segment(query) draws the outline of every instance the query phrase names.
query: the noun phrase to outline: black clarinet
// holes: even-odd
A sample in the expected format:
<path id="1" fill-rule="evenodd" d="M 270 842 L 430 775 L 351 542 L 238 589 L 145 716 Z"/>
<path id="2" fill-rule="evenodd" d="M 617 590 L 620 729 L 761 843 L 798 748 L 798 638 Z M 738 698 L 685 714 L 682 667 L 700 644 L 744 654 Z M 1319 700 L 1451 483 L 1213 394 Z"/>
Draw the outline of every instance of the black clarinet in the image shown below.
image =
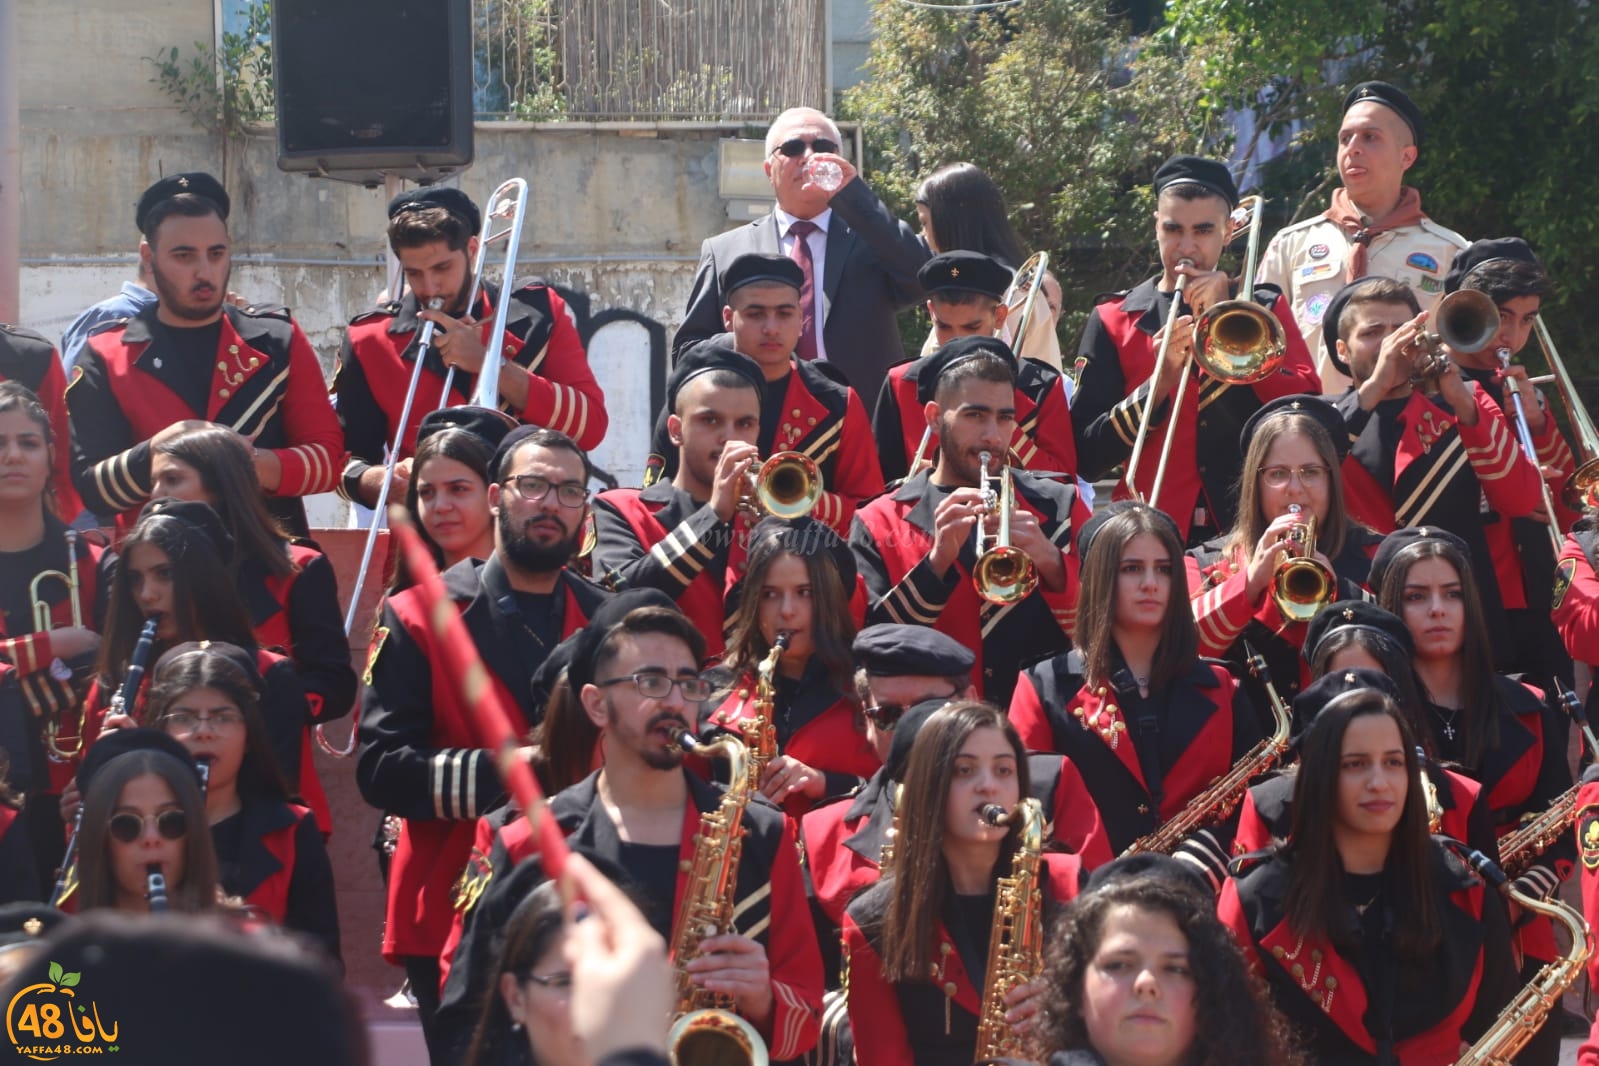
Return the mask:
<path id="1" fill-rule="evenodd" d="M 150 913 L 163 913 L 169 910 L 169 905 L 166 881 L 160 863 L 153 863 L 148 865 L 147 882 L 147 900 Z"/>

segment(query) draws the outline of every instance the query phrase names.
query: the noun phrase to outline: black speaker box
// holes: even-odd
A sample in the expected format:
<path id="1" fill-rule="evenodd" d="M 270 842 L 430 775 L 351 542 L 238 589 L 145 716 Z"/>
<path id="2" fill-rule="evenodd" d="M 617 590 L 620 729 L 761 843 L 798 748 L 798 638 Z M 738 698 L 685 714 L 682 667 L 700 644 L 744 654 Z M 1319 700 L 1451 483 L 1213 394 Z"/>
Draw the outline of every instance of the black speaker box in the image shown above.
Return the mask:
<path id="1" fill-rule="evenodd" d="M 473 160 L 473 134 L 471 0 L 273 0 L 272 23 L 279 169 L 371 185 L 381 184 L 386 173 L 425 183 L 465 169 Z"/>

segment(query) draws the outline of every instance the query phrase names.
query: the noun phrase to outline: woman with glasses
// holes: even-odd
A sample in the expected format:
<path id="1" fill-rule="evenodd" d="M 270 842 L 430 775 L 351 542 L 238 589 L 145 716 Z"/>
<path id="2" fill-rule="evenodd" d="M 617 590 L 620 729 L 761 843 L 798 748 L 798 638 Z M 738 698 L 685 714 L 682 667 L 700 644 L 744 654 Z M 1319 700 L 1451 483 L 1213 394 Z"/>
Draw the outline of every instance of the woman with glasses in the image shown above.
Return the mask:
<path id="1" fill-rule="evenodd" d="M 464 1066 L 591 1066 L 593 1062 L 572 1030 L 570 1012 L 571 974 L 564 954 L 567 938 L 562 901 L 556 883 L 547 880 L 526 893 L 503 928 L 495 932 L 499 956 L 493 960 L 493 981 L 487 987 Z M 528 881 L 530 872 L 520 867 L 513 876 Z"/>
<path id="2" fill-rule="evenodd" d="M 1285 618 L 1273 588 L 1284 560 L 1305 552 L 1331 576 L 1326 600 L 1359 599 L 1379 537 L 1347 517 L 1340 465 L 1348 449 L 1348 434 L 1337 411 L 1321 397 L 1298 395 L 1278 398 L 1262 406 L 1246 423 L 1239 439 L 1244 458 L 1239 485 L 1238 519 L 1230 533 L 1188 551 L 1189 582 L 1202 655 L 1224 658 L 1243 667 L 1247 662 L 1246 643 L 1262 653 L 1279 694 L 1287 701 L 1311 680 L 1301 654 L 1308 618 L 1316 612 L 1315 602 L 1306 602 L 1302 618 Z M 1264 686 L 1251 676 L 1244 683 L 1258 709 L 1267 708 Z M 1314 520 L 1314 543 L 1295 548 L 1295 541 Z"/>
<path id="3" fill-rule="evenodd" d="M 762 772 L 761 792 L 792 815 L 799 815 L 822 798 L 847 792 L 882 765 L 860 722 L 854 696 L 854 662 L 850 649 L 858 627 L 849 606 L 857 581 L 853 556 L 844 541 L 828 526 L 808 518 L 791 520 L 765 518 L 750 533 L 746 571 L 729 595 L 727 652 L 718 673 L 726 695 L 711 714 L 709 722 L 737 730 L 759 719 L 757 670 L 783 635 L 788 642 L 776 665 L 770 721 L 763 724 L 775 731 L 777 753 Z"/>
<path id="4" fill-rule="evenodd" d="M 339 958 L 340 939 L 332 868 L 312 811 L 293 802 L 270 749 L 260 708 L 261 684 L 252 657 L 240 647 L 219 642 L 181 644 L 165 653 L 155 666 L 146 716 L 151 725 L 184 745 L 195 763 L 205 768 L 205 812 L 218 860 L 222 890 L 282 925 L 316 939 L 335 961 Z"/>

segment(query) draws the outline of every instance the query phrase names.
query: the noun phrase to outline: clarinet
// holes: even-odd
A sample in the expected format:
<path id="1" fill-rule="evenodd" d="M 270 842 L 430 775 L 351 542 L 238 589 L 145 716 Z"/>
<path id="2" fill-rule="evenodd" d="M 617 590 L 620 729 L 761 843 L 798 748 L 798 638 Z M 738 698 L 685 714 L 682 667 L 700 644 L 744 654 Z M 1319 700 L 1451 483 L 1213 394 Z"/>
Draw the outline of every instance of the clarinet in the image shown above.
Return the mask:
<path id="1" fill-rule="evenodd" d="M 75 858 L 83 814 L 83 805 L 80 800 L 74 815 L 74 822 L 60 870 L 53 888 L 48 905 L 56 909 L 75 887 Z"/>
<path id="2" fill-rule="evenodd" d="M 160 863 L 153 863 L 148 865 L 147 882 L 147 900 L 150 913 L 165 913 L 169 908 L 166 881 Z"/>

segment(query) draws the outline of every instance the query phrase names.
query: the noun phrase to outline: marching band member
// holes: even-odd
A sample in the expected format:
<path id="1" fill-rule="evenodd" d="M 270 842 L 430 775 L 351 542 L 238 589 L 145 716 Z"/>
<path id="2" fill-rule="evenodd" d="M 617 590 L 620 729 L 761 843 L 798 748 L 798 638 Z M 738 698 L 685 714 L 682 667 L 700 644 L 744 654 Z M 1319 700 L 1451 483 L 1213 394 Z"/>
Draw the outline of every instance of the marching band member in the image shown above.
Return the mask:
<path id="1" fill-rule="evenodd" d="M 1592 666 L 1599 663 L 1599 575 L 1599 517 L 1591 508 L 1567 533 L 1558 563 L 1552 598 L 1552 619 L 1572 660 Z M 1589 706 L 1596 699 L 1591 688 Z"/>
<path id="2" fill-rule="evenodd" d="M 920 380 L 936 350 L 959 336 L 997 336 L 1009 311 L 1003 301 L 1014 272 L 994 258 L 971 251 L 953 251 L 933 256 L 917 275 L 928 296 L 926 305 L 934 325 L 921 359 L 893 366 L 875 404 L 873 421 L 884 477 L 894 482 L 916 472 L 909 469 L 927 429 L 923 408 L 933 398 L 934 384 Z M 1022 468 L 1058 475 L 1075 475 L 1077 461 L 1066 387 L 1059 371 L 1033 358 L 1015 360 L 1017 423 L 1011 446 Z M 936 432 L 921 449 L 921 458 L 930 463 L 936 453 Z"/>
<path id="3" fill-rule="evenodd" d="M 1347 369 L 1321 348 L 1319 337 L 1329 319 L 1331 298 L 1343 286 L 1371 275 L 1399 279 L 1414 290 L 1423 308 L 1430 311 L 1442 292 L 1444 276 L 1456 251 L 1466 246 L 1467 240 L 1423 214 L 1419 190 L 1403 184 L 1404 176 L 1417 160 L 1422 140 L 1422 114 L 1404 90 L 1385 82 L 1369 81 L 1354 86 L 1345 97 L 1337 144 L 1337 170 L 1342 183 L 1325 212 L 1283 229 L 1267 244 L 1257 279 L 1277 286 L 1287 299 L 1305 343 L 1317 355 L 1317 367 L 1325 392 L 1338 395 L 1352 384 Z"/>
<path id="4" fill-rule="evenodd" d="M 74 369 L 80 373 L 69 391 L 74 481 L 85 502 L 96 513 L 130 520 L 151 493 L 151 448 L 187 428 L 182 423 L 200 418 L 234 430 L 249 444 L 261 487 L 270 494 L 273 511 L 291 532 L 303 536 L 308 530 L 299 497 L 334 489 L 345 443 L 314 351 L 286 308 L 262 305 L 240 308 L 224 302 L 231 265 L 227 193 L 210 174 L 171 175 L 152 185 L 140 198 L 135 219 L 144 237 L 139 254 L 151 267 L 159 300 L 134 317 L 90 336 Z"/>
<path id="5" fill-rule="evenodd" d="M 1113 854 L 1119 854 L 1177 813 L 1264 737 L 1254 707 L 1224 664 L 1200 658 L 1181 565 L 1182 547 L 1170 515 L 1125 501 L 1101 511 L 1083 527 L 1078 539 L 1084 562 L 1076 649 L 1025 669 L 1010 705 L 1010 718 L 1030 748 L 1062 753 L 1076 766 L 1100 810 Z"/>
<path id="6" fill-rule="evenodd" d="M 1368 278 L 1342 289 L 1332 300 L 1323 321 L 1324 341 L 1334 364 L 1351 372 L 1357 386 L 1336 400 L 1352 444 L 1342 467 L 1350 515 L 1379 532 L 1414 526 L 1441 526 L 1465 540 L 1479 575 L 1483 604 L 1496 651 L 1509 649 L 1508 625 L 1480 510 L 1482 499 L 1501 517 L 1527 517 L 1541 505 L 1540 475 L 1515 444 L 1499 408 L 1481 391 L 1465 384 L 1450 360 L 1432 386 L 1428 377 L 1416 384 L 1417 350 L 1427 319 L 1410 287 L 1386 278 Z"/>
<path id="7" fill-rule="evenodd" d="M 995 880 L 1008 876 L 1021 842 L 1020 825 L 994 827 L 982 817 L 982 808 L 993 804 L 1013 812 L 1028 793 L 1027 755 L 1015 730 L 997 708 L 979 702 L 955 702 L 933 713 L 920 727 L 905 767 L 900 829 L 894 840 L 894 858 L 880 880 L 848 904 L 844 920 L 845 990 L 857 1061 L 889 1066 L 971 1063 L 975 1057 L 979 1011 L 987 983 L 999 976 L 987 972 L 990 928 L 1006 917 L 996 913 Z M 1076 896 L 1082 868 L 1078 856 L 1046 852 L 1037 863 L 1045 915 Z M 1041 983 L 1034 978 L 1006 995 L 1006 1021 L 1021 1035 L 1037 1027 Z"/>
<path id="8" fill-rule="evenodd" d="M 666 386 L 666 430 L 678 457 L 675 473 L 642 489 L 617 488 L 597 495 L 593 508 L 596 539 L 593 561 L 596 574 L 617 574 L 625 586 L 657 588 L 671 597 L 706 637 L 708 653 L 718 657 L 722 652 L 728 565 L 743 560 L 748 518 L 741 504 L 749 488 L 748 471 L 758 458 L 764 376 L 758 363 L 729 346 L 723 337 L 696 344 L 676 362 Z"/>
<path id="9" fill-rule="evenodd" d="M 54 442 L 51 459 L 51 488 L 55 516 L 70 524 L 82 510 L 82 504 L 72 480 L 70 424 L 65 399 L 67 384 L 61 361 L 49 340 L 37 332 L 0 322 L 0 383 L 15 382 L 32 393 L 47 415 L 50 441 Z"/>
<path id="10" fill-rule="evenodd" d="M 146 715 L 151 727 L 182 743 L 192 761 L 207 767 L 204 785 L 205 813 L 219 867 L 219 882 L 225 894 L 243 901 L 280 925 L 315 939 L 334 961 L 340 958 L 340 939 L 333 870 L 313 811 L 291 801 L 289 788 L 274 759 L 260 708 L 263 686 L 253 657 L 245 649 L 219 642 L 174 646 L 155 664 Z"/>
<path id="11" fill-rule="evenodd" d="M 0 383 L 0 748 L 9 759 L 9 782 L 20 793 L 38 798 L 24 806 L 23 818 L 35 851 L 32 861 L 46 878 L 60 860 L 66 835 L 53 798 L 72 774 L 67 763 L 55 760 L 71 755 L 82 740 L 85 709 L 81 686 L 73 684 L 74 675 L 85 675 L 100 645 L 116 556 L 85 537 L 68 538 L 67 529 L 54 509 L 51 473 L 55 458 L 66 450 L 66 440 L 56 437 L 48 413 L 35 396 L 15 380 Z M 48 616 L 46 628 L 39 630 L 36 603 L 42 603 Z M 48 571 L 64 576 L 40 579 Z"/>
<path id="12" fill-rule="evenodd" d="M 487 350 L 496 307 L 485 283 L 472 307 L 467 306 L 482 226 L 481 212 L 460 189 L 433 186 L 400 192 L 388 205 L 388 243 L 402 267 L 408 291 L 402 297 L 356 316 L 347 331 L 334 387 L 350 459 L 339 479 L 339 494 L 368 506 L 375 504 L 384 476 L 384 452 L 394 441 L 416 359 L 425 360 L 417 391 L 424 401 L 413 404 L 393 474 L 402 490 L 413 474 L 412 460 L 421 419 L 432 407 L 468 404 Z M 520 422 L 561 431 L 587 450 L 599 445 L 609 425 L 602 391 L 591 370 L 570 311 L 552 286 L 530 281 L 516 284 L 507 315 L 498 398 Z M 423 322 L 433 321 L 437 329 L 427 353 L 414 350 Z M 441 397 L 447 372 L 456 369 L 449 395 Z M 427 306 L 436 299 L 442 302 L 438 310 Z"/>
<path id="13" fill-rule="evenodd" d="M 1464 1043 L 1481 1034 L 1516 987 L 1504 901 L 1471 873 L 1447 845 L 1430 837 L 1414 738 L 1397 706 L 1380 692 L 1360 691 L 1340 696 L 1319 712 L 1302 739 L 1293 799 L 1293 826 L 1287 843 L 1238 861 L 1217 905 L 1221 919 L 1234 931 L 1310 1059 L 1319 1064 L 1400 1062 L 1441 1065 L 1454 1062 Z"/>
<path id="14" fill-rule="evenodd" d="M 824 492 L 810 515 L 844 534 L 858 504 L 884 491 L 876 438 L 860 397 L 829 363 L 800 359 L 796 348 L 802 333 L 801 291 L 805 276 L 796 261 L 782 255 L 749 253 L 735 258 L 722 275 L 723 324 L 736 350 L 756 361 L 763 378 L 758 442 L 760 455 L 768 458 L 780 451 L 798 451 L 811 459 L 820 471 Z M 663 475 L 675 476 L 664 413 L 657 423 L 650 466 L 664 464 Z"/>
<path id="15" fill-rule="evenodd" d="M 1069 551 L 1072 532 L 1089 516 L 1075 486 L 1012 469 L 1016 508 L 1009 516 L 1012 547 L 1025 555 L 1036 573 L 1038 586 L 1015 603 L 997 604 L 981 600 L 969 577 L 977 563 L 975 530 L 997 533 L 996 503 L 979 492 L 987 452 L 990 476 L 1003 470 L 1016 419 L 1014 365 L 1003 342 L 988 337 L 966 337 L 945 344 L 922 373 L 936 392 L 922 414 L 940 438 L 934 468 L 918 473 L 897 490 L 858 509 L 850 538 L 869 597 L 867 621 L 929 624 L 977 651 L 980 687 L 986 699 L 1007 703 L 1020 664 L 1069 647 L 1077 580 L 1077 555 Z"/>
<path id="16" fill-rule="evenodd" d="M 444 1061 L 433 1030 L 440 985 L 438 955 L 450 930 L 453 886 L 469 857 L 475 820 L 505 791 L 491 753 L 483 749 L 470 707 L 463 705 L 458 680 L 433 667 L 437 638 L 415 590 L 390 596 L 375 636 L 360 726 L 356 774 L 363 799 L 404 819 L 391 869 L 383 951 L 385 958 L 406 968 L 435 1061 Z M 580 629 L 608 594 L 565 568 L 582 536 L 591 469 L 587 456 L 569 436 L 550 430 L 523 425 L 506 436 L 498 449 L 490 498 L 497 520 L 497 549 L 487 561 L 464 560 L 443 575 L 445 586 L 507 706 L 517 706 L 528 728 L 537 723 L 541 709 L 531 706 L 529 679 L 559 641 Z"/>
<path id="17" fill-rule="evenodd" d="M 1362 599 L 1370 558 L 1382 538 L 1351 519 L 1346 512 L 1340 468 L 1349 443 L 1341 418 L 1329 402 L 1309 395 L 1278 398 L 1262 406 L 1246 423 L 1239 444 L 1244 455 L 1237 520 L 1229 534 L 1189 550 L 1187 562 L 1202 655 L 1226 658 L 1242 667 L 1247 664 L 1246 643 L 1263 654 L 1277 690 L 1289 701 L 1310 679 L 1301 653 L 1308 618 L 1284 618 L 1274 581 L 1285 560 L 1308 553 L 1330 578 L 1325 596 L 1329 601 Z M 1264 686 L 1252 676 L 1244 681 L 1257 709 L 1266 707 Z M 1314 528 L 1314 543 L 1296 546 L 1293 538 Z M 1313 602 L 1301 606 L 1314 612 Z"/>
<path id="18" fill-rule="evenodd" d="M 852 646 L 857 628 L 849 607 L 856 584 L 855 562 L 847 544 L 827 526 L 810 518 L 789 520 L 768 517 L 757 524 L 750 534 L 747 569 L 730 595 L 726 654 L 716 674 L 722 701 L 710 710 L 708 722 L 737 732 L 760 719 L 775 733 L 777 754 L 767 763 L 760 780 L 761 793 L 795 818 L 825 797 L 842 795 L 878 770 L 882 761 L 867 739 L 855 702 Z M 758 672 L 783 636 L 787 638 L 772 679 L 772 708 L 762 711 Z"/>
<path id="19" fill-rule="evenodd" d="M 1185 396 L 1169 403 L 1184 365 L 1193 358 L 1192 321 L 1208 307 L 1232 297 L 1231 281 L 1216 266 L 1235 229 L 1230 214 L 1240 200 L 1232 175 L 1221 162 L 1190 156 L 1175 156 L 1160 167 L 1154 178 L 1156 239 L 1163 273 L 1096 306 L 1085 330 L 1073 370 L 1077 385 L 1070 405 L 1082 475 L 1096 480 L 1130 459 L 1146 403 L 1154 403 L 1148 439 L 1137 470 L 1124 474 L 1116 495 L 1147 497 L 1152 488 L 1165 433 L 1176 432 L 1171 461 L 1158 503 L 1175 518 L 1186 544 L 1200 544 L 1233 526 L 1237 504 L 1235 489 L 1242 458 L 1237 446 L 1242 425 L 1264 402 L 1283 395 L 1321 391 L 1320 382 L 1285 301 L 1272 289 L 1245 292 L 1244 298 L 1260 299 L 1284 326 L 1286 349 L 1281 369 L 1250 386 L 1233 386 L 1198 370 Z M 1163 327 L 1170 320 L 1175 331 L 1153 396 L 1150 386 Z M 1187 276 L 1182 303 L 1173 314 L 1171 304 L 1179 277 Z"/>
<path id="20" fill-rule="evenodd" d="M 466 559 L 486 560 L 494 551 L 494 519 L 488 499 L 488 487 L 493 481 L 492 467 L 495 450 L 514 426 L 505 413 L 472 406 L 437 409 L 424 416 L 419 426 L 411 476 L 407 484 L 405 506 L 441 572 Z M 397 560 L 395 590 L 410 583 L 403 559 Z"/>

